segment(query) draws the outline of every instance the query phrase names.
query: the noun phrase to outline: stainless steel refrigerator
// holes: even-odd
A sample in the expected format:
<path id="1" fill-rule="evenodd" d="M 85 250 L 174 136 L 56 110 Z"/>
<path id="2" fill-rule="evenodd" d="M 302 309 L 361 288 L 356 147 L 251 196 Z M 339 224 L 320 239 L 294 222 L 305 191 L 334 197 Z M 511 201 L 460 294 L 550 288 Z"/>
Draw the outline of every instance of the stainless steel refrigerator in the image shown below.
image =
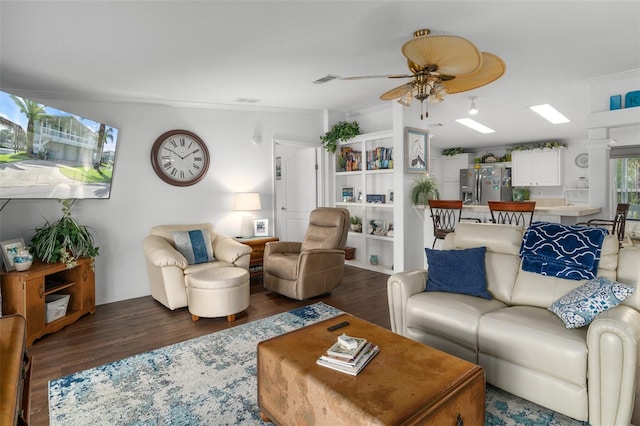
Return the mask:
<path id="1" fill-rule="evenodd" d="M 512 201 L 511 168 L 498 165 L 483 165 L 479 168 L 460 169 L 460 197 L 465 205 L 475 204 L 486 205 L 488 201 Z"/>

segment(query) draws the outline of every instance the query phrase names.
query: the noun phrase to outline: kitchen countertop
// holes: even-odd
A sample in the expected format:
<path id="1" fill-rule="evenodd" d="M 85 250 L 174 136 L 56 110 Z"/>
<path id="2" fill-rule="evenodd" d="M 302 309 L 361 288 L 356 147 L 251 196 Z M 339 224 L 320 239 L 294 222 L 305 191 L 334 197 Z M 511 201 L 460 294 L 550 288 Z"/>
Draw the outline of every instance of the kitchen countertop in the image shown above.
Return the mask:
<path id="1" fill-rule="evenodd" d="M 582 206 L 544 206 L 540 207 L 536 206 L 533 214 L 575 217 L 587 216 L 599 213 L 602 211 L 602 207 Z M 484 213 L 489 213 L 489 207 L 486 205 L 464 205 L 462 211 Z"/>

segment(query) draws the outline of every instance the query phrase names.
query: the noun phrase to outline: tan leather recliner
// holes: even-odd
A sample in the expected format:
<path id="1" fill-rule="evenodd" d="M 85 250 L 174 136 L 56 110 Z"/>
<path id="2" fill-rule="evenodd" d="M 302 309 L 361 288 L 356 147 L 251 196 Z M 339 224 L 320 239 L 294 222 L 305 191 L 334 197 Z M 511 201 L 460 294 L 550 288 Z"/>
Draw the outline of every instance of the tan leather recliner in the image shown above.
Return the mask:
<path id="1" fill-rule="evenodd" d="M 179 225 L 162 225 L 151 228 L 149 235 L 143 240 L 143 245 L 152 297 L 167 307 L 172 310 L 187 306 L 187 296 L 185 284 L 185 276 L 197 272 L 212 268 L 225 267 L 241 267 L 248 270 L 250 259 L 251 247 L 241 243 L 226 235 L 215 232 L 213 226 L 207 222 L 201 224 Z M 212 252 L 216 260 L 204 263 L 189 264 L 187 258 L 174 247 L 173 231 L 189 231 L 198 229 L 209 230 Z"/>
<path id="2" fill-rule="evenodd" d="M 264 255 L 263 281 L 265 288 L 297 300 L 303 300 L 330 292 L 342 282 L 344 267 L 345 254 L 344 250 L 347 238 L 350 217 L 349 210 L 340 208 L 317 208 L 311 212 L 308 226 L 303 242 L 271 242 L 266 244 Z"/>

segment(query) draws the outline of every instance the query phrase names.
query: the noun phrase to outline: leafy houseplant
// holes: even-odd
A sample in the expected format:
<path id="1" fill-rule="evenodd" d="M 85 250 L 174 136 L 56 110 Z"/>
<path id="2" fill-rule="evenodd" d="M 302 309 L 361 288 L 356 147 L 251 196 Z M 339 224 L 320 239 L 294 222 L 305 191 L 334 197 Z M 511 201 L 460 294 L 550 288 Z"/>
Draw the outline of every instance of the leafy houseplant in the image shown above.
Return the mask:
<path id="1" fill-rule="evenodd" d="M 86 227 L 78 224 L 71 216 L 71 210 L 76 200 L 58 200 L 62 205 L 62 218 L 55 222 L 51 223 L 47 220 L 45 225 L 36 229 L 29 246 L 31 252 L 38 258 L 45 262 L 50 263 L 62 262 L 66 264 L 68 269 L 74 268 L 77 264 L 77 260 L 83 257 L 88 257 L 94 259 L 99 253 L 99 248 L 94 245 L 93 237 Z"/>
<path id="2" fill-rule="evenodd" d="M 351 228 L 353 232 L 362 232 L 362 219 L 358 216 L 353 216 L 350 218 Z"/>
<path id="3" fill-rule="evenodd" d="M 439 199 L 439 192 L 438 183 L 436 177 L 425 173 L 415 178 L 410 189 L 410 197 L 411 201 L 414 206 L 423 206 L 428 204 L 428 199 Z"/>
<path id="4" fill-rule="evenodd" d="M 335 153 L 337 147 L 338 141 L 346 141 L 360 134 L 359 126 L 356 121 L 351 122 L 341 121 L 332 126 L 331 129 L 322 136 L 320 138 L 326 150 L 331 153 Z"/>

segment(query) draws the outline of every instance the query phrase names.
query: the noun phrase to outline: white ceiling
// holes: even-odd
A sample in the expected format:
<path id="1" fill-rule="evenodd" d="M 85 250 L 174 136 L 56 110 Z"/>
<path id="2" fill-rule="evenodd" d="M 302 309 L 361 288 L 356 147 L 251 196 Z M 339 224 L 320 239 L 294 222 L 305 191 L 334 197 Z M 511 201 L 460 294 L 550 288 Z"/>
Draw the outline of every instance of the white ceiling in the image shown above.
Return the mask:
<path id="1" fill-rule="evenodd" d="M 42 98 L 154 103 L 205 107 L 238 106 L 237 98 L 261 99 L 255 106 L 293 109 L 332 110 L 348 112 L 381 104 L 379 95 L 403 82 L 394 79 L 336 80 L 320 86 L 311 82 L 328 74 L 351 76 L 408 72 L 400 47 L 419 28 L 430 28 L 434 34 L 453 34 L 472 40 L 481 50 L 498 54 L 507 64 L 506 74 L 494 83 L 472 91 L 447 96 L 444 102 L 432 108 L 426 125 L 443 124 L 431 131 L 436 135 L 432 143 L 440 147 L 482 147 L 553 140 L 588 140 L 584 117 L 590 112 L 588 84 L 589 79 L 640 68 L 640 1 L 334 1 L 60 1 L 56 0 L 28 1 L 1 0 L 0 5 L 0 87 L 5 91 Z M 484 136 L 455 123 L 455 119 L 467 116 L 470 96 L 476 96 L 480 112 L 475 118 L 498 132 Z M 549 102 L 570 118 L 571 123 L 553 126 L 528 110 L 528 106 Z"/>

